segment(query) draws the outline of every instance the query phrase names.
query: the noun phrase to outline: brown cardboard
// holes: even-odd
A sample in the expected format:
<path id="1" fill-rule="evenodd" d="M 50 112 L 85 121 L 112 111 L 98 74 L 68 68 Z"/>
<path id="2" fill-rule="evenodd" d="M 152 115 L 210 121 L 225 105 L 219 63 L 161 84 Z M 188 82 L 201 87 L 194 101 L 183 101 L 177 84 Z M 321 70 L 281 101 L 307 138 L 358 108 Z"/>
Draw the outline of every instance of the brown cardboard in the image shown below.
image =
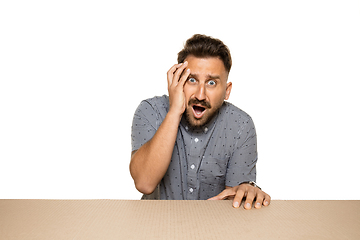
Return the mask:
<path id="1" fill-rule="evenodd" d="M 273 200 L 270 205 L 261 209 L 244 210 L 243 208 L 233 209 L 231 201 L 194 201 L 96 200 L 0 200 L 0 239 L 70 239 L 74 240 L 87 239 L 223 239 L 340 239 L 360 239 L 360 201 L 280 201 Z"/>

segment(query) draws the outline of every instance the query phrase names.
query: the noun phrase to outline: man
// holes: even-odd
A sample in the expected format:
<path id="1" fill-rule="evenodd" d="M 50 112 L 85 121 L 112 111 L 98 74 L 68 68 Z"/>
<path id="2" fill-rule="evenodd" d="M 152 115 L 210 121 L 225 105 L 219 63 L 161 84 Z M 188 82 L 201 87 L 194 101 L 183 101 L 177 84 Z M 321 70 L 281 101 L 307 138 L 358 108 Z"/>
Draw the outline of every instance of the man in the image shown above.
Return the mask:
<path id="1" fill-rule="evenodd" d="M 143 199 L 208 199 L 212 200 L 233 199 L 233 205 L 236 209 L 241 205 L 242 199 L 245 198 L 244 208 L 249 210 L 254 202 L 257 209 L 270 204 L 270 196 L 261 190 L 254 182 L 256 178 L 256 171 L 257 153 L 255 128 L 251 117 L 238 108 L 223 100 L 228 100 L 232 87 L 232 83 L 227 81 L 232 62 L 229 50 L 220 40 L 198 34 L 187 40 L 183 50 L 178 53 L 178 63 L 171 67 L 167 73 L 168 90 L 169 96 L 156 97 L 143 101 L 136 110 L 133 121 L 132 130 L 132 153 L 130 165 L 130 171 L 137 189 L 144 194 Z"/>

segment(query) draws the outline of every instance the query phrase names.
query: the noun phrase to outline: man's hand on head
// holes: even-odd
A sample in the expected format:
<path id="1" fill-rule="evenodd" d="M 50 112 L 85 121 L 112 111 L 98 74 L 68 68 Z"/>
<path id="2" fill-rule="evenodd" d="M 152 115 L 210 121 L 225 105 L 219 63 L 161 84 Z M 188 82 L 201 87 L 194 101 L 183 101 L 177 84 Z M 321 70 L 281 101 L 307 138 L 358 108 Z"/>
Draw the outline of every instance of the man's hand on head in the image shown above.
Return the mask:
<path id="1" fill-rule="evenodd" d="M 170 108 L 169 112 L 171 111 L 181 115 L 185 110 L 186 103 L 185 102 L 184 85 L 190 73 L 190 69 L 185 70 L 188 65 L 186 61 L 185 63 L 176 64 L 171 67 L 167 73 L 168 88 L 169 96 L 169 100 Z"/>
<path id="2" fill-rule="evenodd" d="M 247 183 L 244 183 L 234 187 L 226 187 L 226 189 L 216 196 L 213 197 L 207 200 L 218 200 L 233 199 L 233 207 L 238 208 L 240 205 L 243 199 L 245 199 L 244 206 L 245 209 L 251 209 L 253 202 L 255 202 L 255 208 L 259 209 L 263 204 L 263 206 L 267 206 L 270 204 L 271 198 L 268 194 L 264 192 L 259 188 L 251 185 Z"/>

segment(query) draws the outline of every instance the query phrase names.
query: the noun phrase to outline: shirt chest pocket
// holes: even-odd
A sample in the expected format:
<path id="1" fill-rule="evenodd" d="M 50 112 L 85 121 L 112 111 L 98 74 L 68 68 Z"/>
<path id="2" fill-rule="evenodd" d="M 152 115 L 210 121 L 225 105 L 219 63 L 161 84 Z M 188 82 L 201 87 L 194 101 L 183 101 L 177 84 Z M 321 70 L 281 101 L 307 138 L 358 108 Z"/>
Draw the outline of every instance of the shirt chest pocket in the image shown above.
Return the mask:
<path id="1" fill-rule="evenodd" d="M 225 181 L 226 172 L 227 164 L 227 160 L 225 159 L 209 158 L 203 160 L 200 169 L 200 181 L 206 183 L 221 185 L 224 185 Z"/>
<path id="2" fill-rule="evenodd" d="M 225 180 L 226 174 L 227 162 L 225 159 L 207 158 L 209 159 L 204 159 L 202 163 L 199 171 L 200 183 L 200 190 L 199 192 L 201 201 L 209 198 L 215 196 L 225 189 Z"/>

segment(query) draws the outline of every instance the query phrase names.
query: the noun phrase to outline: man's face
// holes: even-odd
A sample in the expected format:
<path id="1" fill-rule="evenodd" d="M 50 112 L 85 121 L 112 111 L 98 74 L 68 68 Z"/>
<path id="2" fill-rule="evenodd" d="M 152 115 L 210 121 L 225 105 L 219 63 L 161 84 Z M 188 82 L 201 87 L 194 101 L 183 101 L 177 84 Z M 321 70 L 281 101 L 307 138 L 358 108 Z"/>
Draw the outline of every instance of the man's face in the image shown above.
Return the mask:
<path id="1" fill-rule="evenodd" d="M 191 55 L 184 60 L 188 62 L 187 68 L 190 69 L 190 74 L 184 86 L 184 90 L 186 102 L 185 116 L 190 125 L 195 127 L 202 126 L 210 121 L 218 111 L 224 101 L 228 99 L 231 91 L 232 86 L 231 82 L 227 83 L 228 74 L 221 59 L 216 57 L 202 58 L 198 58 Z"/>

